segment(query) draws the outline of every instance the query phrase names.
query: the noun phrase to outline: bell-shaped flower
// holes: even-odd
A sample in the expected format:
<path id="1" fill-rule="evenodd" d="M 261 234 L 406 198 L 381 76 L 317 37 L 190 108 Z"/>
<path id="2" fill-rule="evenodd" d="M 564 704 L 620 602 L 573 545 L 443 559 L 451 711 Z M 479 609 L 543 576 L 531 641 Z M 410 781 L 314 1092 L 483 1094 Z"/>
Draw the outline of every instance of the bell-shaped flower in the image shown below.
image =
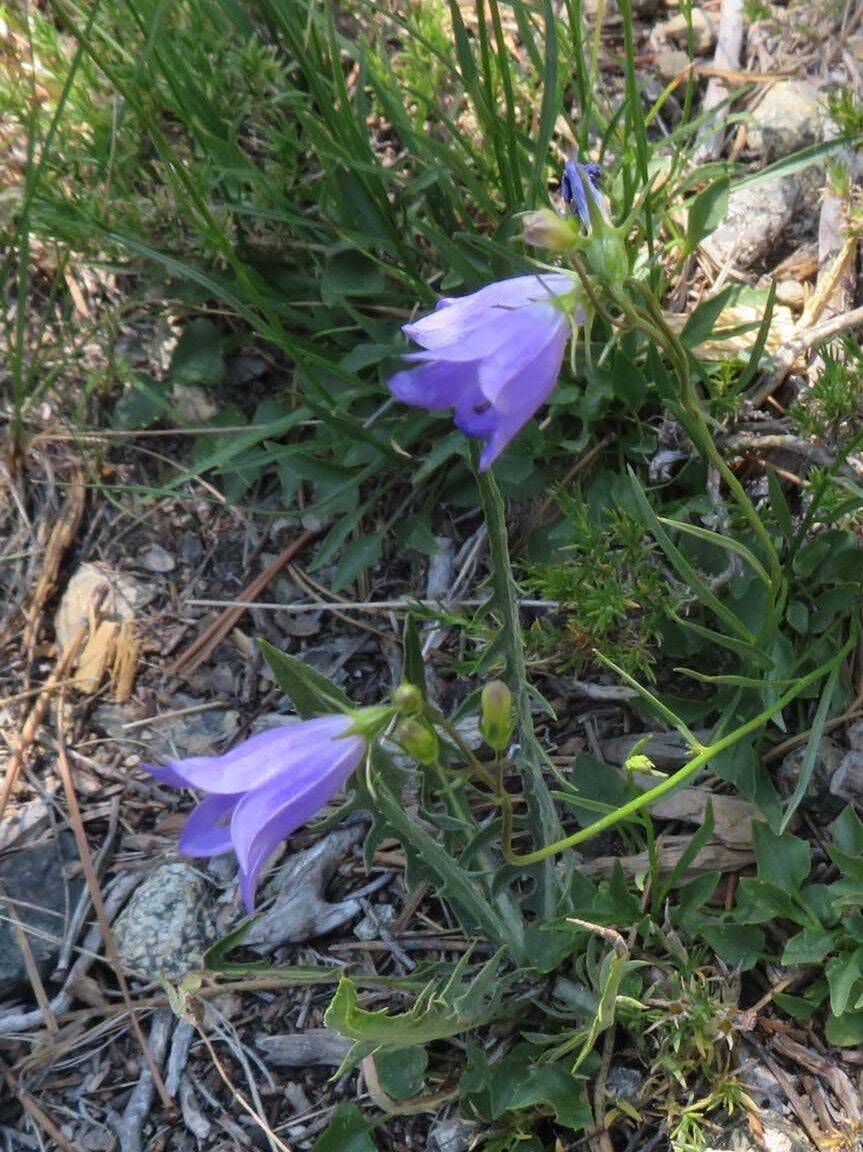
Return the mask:
<path id="1" fill-rule="evenodd" d="M 196 789 L 206 794 L 187 819 L 179 840 L 179 850 L 186 856 L 207 857 L 233 851 L 239 863 L 241 893 L 248 912 L 254 911 L 255 893 L 261 872 L 278 845 L 309 820 L 342 788 L 366 755 L 367 739 L 353 728 L 357 717 L 334 715 L 293 723 L 255 735 L 222 755 L 193 757 L 146 768 L 156 780 L 173 787 Z"/>
<path id="2" fill-rule="evenodd" d="M 582 322 L 583 314 L 578 305 L 580 291 L 572 276 L 561 273 L 538 273 L 495 282 L 468 296 L 442 299 L 433 313 L 402 327 L 405 334 L 423 349 L 406 355 L 405 360 L 420 366 L 396 374 L 387 384 L 393 395 L 407 405 L 432 410 L 454 407 L 454 422 L 463 432 L 484 442 L 479 467 L 484 472 L 550 395 L 557 381 L 571 327 Z"/>

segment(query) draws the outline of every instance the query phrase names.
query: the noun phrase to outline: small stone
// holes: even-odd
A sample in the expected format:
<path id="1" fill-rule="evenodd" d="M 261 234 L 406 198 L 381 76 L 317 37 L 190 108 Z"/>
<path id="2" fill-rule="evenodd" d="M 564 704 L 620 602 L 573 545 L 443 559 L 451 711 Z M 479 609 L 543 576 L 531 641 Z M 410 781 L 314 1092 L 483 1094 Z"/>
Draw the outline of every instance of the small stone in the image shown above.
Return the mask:
<path id="1" fill-rule="evenodd" d="M 776 296 L 777 303 L 798 311 L 804 307 L 806 302 L 806 292 L 803 285 L 799 281 L 793 280 L 786 280 L 778 282 Z"/>
<path id="2" fill-rule="evenodd" d="M 380 939 L 382 927 L 385 931 L 391 927 L 397 918 L 397 913 L 395 907 L 389 904 L 374 905 L 374 916 L 365 916 L 357 924 L 354 929 L 354 935 L 361 941 Z"/>
<path id="3" fill-rule="evenodd" d="M 477 1133 L 478 1125 L 463 1120 L 458 1117 L 454 1117 L 446 1120 L 433 1122 L 429 1131 L 428 1144 L 429 1152 L 468 1152 Z"/>
<path id="4" fill-rule="evenodd" d="M 844 758 L 844 750 L 832 739 L 824 737 L 818 746 L 811 777 L 800 807 L 817 820 L 828 822 L 840 814 L 846 802 L 833 792 L 831 786 Z M 777 783 L 782 794 L 787 797 L 792 794 L 798 781 L 802 764 L 808 745 L 804 744 L 790 752 L 783 760 L 777 772 Z"/>
<path id="5" fill-rule="evenodd" d="M 696 55 L 704 55 L 711 51 L 716 41 L 716 27 L 711 17 L 700 8 L 692 8 L 691 15 L 693 42 Z M 686 18 L 683 13 L 679 13 L 668 20 L 655 25 L 654 36 L 659 40 L 672 41 L 686 47 L 688 43 L 688 26 Z"/>
<path id="6" fill-rule="evenodd" d="M 5 999 L 24 991 L 29 985 L 26 966 L 17 941 L 11 917 L 13 910 L 20 921 L 36 965 L 43 979 L 48 976 L 61 944 L 69 910 L 75 907 L 84 886 L 82 875 L 69 875 L 77 859 L 73 835 L 62 832 L 58 837 L 11 852 L 0 858 L 0 999 Z"/>
<path id="7" fill-rule="evenodd" d="M 847 736 L 848 744 L 851 750 L 859 752 L 863 752 L 863 718 L 852 723 L 847 730 Z"/>
<path id="8" fill-rule="evenodd" d="M 658 76 L 665 84 L 675 79 L 689 68 L 690 61 L 686 52 L 679 49 L 665 47 L 657 50 L 654 55 L 654 67 Z"/>
<path id="9" fill-rule="evenodd" d="M 154 981 L 164 977 L 178 979 L 191 969 L 202 966 L 204 952 L 216 936 L 211 908 L 209 886 L 200 874 L 186 864 L 174 863 L 159 867 L 139 886 L 115 923 L 114 934 L 123 967 L 129 974 Z"/>
<path id="10" fill-rule="evenodd" d="M 625 1101 L 634 1105 L 638 1102 L 644 1083 L 644 1076 L 638 1070 L 621 1066 L 612 1066 L 609 1071 L 606 1082 L 606 1095 Z"/>
<path id="11" fill-rule="evenodd" d="M 68 582 L 55 617 L 55 631 L 58 647 L 64 653 L 83 624 L 89 623 L 95 596 L 104 594 L 99 611 L 101 619 L 121 623 L 134 620 L 140 608 L 153 597 L 154 593 L 145 588 L 131 576 L 96 563 L 84 563 L 77 569 Z"/>
<path id="12" fill-rule="evenodd" d="M 829 791 L 841 801 L 852 803 L 859 803 L 863 797 L 863 752 L 852 750 L 847 752 L 829 782 Z"/>
<path id="13" fill-rule="evenodd" d="M 168 551 L 158 544 L 152 544 L 141 555 L 140 561 L 143 567 L 152 572 L 160 574 L 171 573 L 176 567 L 176 560 Z"/>
<path id="14" fill-rule="evenodd" d="M 763 261 L 785 237 L 798 209 L 800 201 L 799 188 L 793 177 L 786 177 L 753 187 L 746 187 L 732 192 L 725 220 L 701 245 L 707 253 L 719 266 L 724 266 L 731 258 L 736 268 L 747 269 Z"/>
<path id="15" fill-rule="evenodd" d="M 746 140 L 749 150 L 767 162 L 780 158 L 814 143 L 820 138 L 825 113 L 817 91 L 807 79 L 782 79 L 771 87 L 752 113 L 753 121 L 748 125 Z"/>

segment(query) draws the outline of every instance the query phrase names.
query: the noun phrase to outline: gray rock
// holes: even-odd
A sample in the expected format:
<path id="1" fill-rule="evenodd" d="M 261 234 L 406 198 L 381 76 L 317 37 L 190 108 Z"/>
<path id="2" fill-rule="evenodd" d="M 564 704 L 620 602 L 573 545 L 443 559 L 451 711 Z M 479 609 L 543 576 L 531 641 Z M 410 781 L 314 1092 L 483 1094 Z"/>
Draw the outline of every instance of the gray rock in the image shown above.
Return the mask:
<path id="1" fill-rule="evenodd" d="M 820 137 L 823 125 L 824 110 L 816 89 L 808 80 L 792 78 L 779 81 L 772 86 L 752 113 L 753 119 L 747 130 L 747 146 L 758 157 L 768 162 L 780 158 L 816 142 Z"/>
<path id="2" fill-rule="evenodd" d="M 746 187 L 731 192 L 726 218 L 716 231 L 704 241 L 702 247 L 718 265 L 723 266 L 731 259 L 736 268 L 747 269 L 764 261 L 785 237 L 801 205 L 800 189 L 794 177 L 785 177 L 754 187 Z"/>
<path id="3" fill-rule="evenodd" d="M 257 1036 L 255 1042 L 256 1046 L 264 1055 L 268 1064 L 278 1067 L 302 1068 L 313 1066 L 326 1066 L 339 1067 L 354 1043 L 331 1029 L 307 1029 L 299 1033 Z"/>
<path id="4" fill-rule="evenodd" d="M 172 572 L 176 567 L 176 560 L 165 548 L 157 544 L 152 544 L 144 550 L 140 558 L 141 565 L 152 573 L 165 574 Z"/>
<path id="5" fill-rule="evenodd" d="M 364 916 L 357 924 L 354 929 L 354 935 L 360 940 L 366 941 L 378 939 L 381 933 L 381 929 L 390 929 L 397 918 L 397 911 L 392 904 L 376 904 L 373 910 L 374 916 Z"/>
<path id="6" fill-rule="evenodd" d="M 208 883 L 193 868 L 181 863 L 160 866 L 139 886 L 114 925 L 114 934 L 122 965 L 128 973 L 149 980 L 157 980 L 163 976 L 177 980 L 191 969 L 201 966 L 204 953 L 216 936 Z"/>
<path id="7" fill-rule="evenodd" d="M 844 750 L 832 739 L 824 737 L 819 744 L 809 785 L 801 803 L 801 808 L 818 820 L 829 822 L 839 814 L 845 805 L 845 801 L 833 791 L 835 777 L 839 771 L 844 758 Z M 790 752 L 783 760 L 777 772 L 777 783 L 782 794 L 789 797 L 796 786 L 807 747 L 806 743 Z"/>
<path id="8" fill-rule="evenodd" d="M 846 753 L 838 767 L 833 774 L 829 784 L 829 792 L 841 801 L 859 803 L 863 798 L 863 752 L 852 750 Z"/>
<path id="9" fill-rule="evenodd" d="M 606 1081 L 606 1094 L 610 1097 L 626 1101 L 634 1105 L 639 1101 L 644 1081 L 644 1075 L 638 1070 L 621 1066 L 611 1066 Z"/>
<path id="10" fill-rule="evenodd" d="M 14 912 L 22 926 L 34 960 L 41 976 L 48 977 L 63 939 L 67 917 L 76 905 L 84 886 L 82 876 L 71 874 L 77 859 L 74 838 L 70 833 L 62 833 L 59 837 L 13 851 L 0 858 L 0 999 L 8 998 L 26 990 L 29 985 L 26 968 L 9 915 Z"/>
<path id="11" fill-rule="evenodd" d="M 428 1146 L 429 1152 L 468 1152 L 477 1133 L 479 1126 L 456 1117 L 440 1121 L 434 1121 L 429 1129 Z"/>
<path id="12" fill-rule="evenodd" d="M 96 723 L 113 739 L 141 752 L 148 762 L 158 762 L 174 758 L 211 755 L 223 752 L 239 726 L 239 713 L 229 708 L 209 708 L 184 715 L 172 715 L 164 719 L 156 715 L 151 718 L 151 724 L 137 724 L 148 717 L 141 705 L 131 702 L 123 705 L 105 704 L 96 709 L 94 716 Z M 178 693 L 173 698 L 173 712 L 207 703 L 188 695 Z M 131 729 L 125 727 L 131 722 L 137 726 Z"/>

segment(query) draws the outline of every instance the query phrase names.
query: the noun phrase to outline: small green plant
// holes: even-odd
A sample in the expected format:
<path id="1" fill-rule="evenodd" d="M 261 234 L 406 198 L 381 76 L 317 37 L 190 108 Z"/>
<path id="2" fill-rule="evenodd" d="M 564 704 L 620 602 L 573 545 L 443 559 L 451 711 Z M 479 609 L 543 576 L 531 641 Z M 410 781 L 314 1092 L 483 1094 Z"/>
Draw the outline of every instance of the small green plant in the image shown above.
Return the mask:
<path id="1" fill-rule="evenodd" d="M 850 135 L 859 135 L 863 130 L 863 105 L 849 86 L 842 86 L 828 93 L 828 109 L 830 116 L 837 124 L 841 132 Z"/>
<path id="2" fill-rule="evenodd" d="M 793 408 L 791 413 L 804 433 L 831 441 L 855 434 L 863 418 L 863 348 L 856 337 L 848 335 L 837 345 L 827 345 L 821 349 L 822 368 L 816 379 Z"/>
<path id="3" fill-rule="evenodd" d="M 657 643 L 663 622 L 679 600 L 664 573 L 655 547 L 645 546 L 643 523 L 626 512 L 614 508 L 593 509 L 580 492 L 560 496 L 561 520 L 551 537 L 558 547 L 552 562 L 529 562 L 525 567 L 525 586 L 536 596 L 559 601 L 559 607 L 552 617 L 539 618 L 525 635 L 532 655 L 561 672 L 579 672 L 593 661 L 596 648 L 630 672 L 649 673 L 657 657 Z"/>

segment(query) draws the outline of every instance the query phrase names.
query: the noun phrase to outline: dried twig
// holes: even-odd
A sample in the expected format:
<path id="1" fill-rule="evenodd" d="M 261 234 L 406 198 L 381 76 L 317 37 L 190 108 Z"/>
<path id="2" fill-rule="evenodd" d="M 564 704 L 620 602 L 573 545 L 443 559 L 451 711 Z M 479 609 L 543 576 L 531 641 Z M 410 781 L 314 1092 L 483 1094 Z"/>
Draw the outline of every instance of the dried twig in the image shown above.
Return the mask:
<path id="1" fill-rule="evenodd" d="M 318 531 L 307 530 L 288 546 L 269 566 L 244 588 L 236 602 L 208 626 L 174 662 L 170 669 L 174 673 L 190 674 L 211 656 L 216 647 L 231 631 L 247 609 L 248 605 L 254 601 L 274 577 L 298 554 L 319 535 Z"/>
<path id="2" fill-rule="evenodd" d="M 134 1007 L 115 942 L 106 913 L 105 906 L 91 856 L 83 824 L 66 753 L 63 726 L 63 693 L 59 700 L 57 719 L 57 767 L 64 789 L 70 822 L 90 895 L 102 934 L 107 956 L 112 966 L 128 1012 L 132 1028 L 140 1045 L 155 1086 L 166 1110 L 172 1111 L 173 1103 L 166 1091 L 158 1068 L 150 1052 Z"/>

